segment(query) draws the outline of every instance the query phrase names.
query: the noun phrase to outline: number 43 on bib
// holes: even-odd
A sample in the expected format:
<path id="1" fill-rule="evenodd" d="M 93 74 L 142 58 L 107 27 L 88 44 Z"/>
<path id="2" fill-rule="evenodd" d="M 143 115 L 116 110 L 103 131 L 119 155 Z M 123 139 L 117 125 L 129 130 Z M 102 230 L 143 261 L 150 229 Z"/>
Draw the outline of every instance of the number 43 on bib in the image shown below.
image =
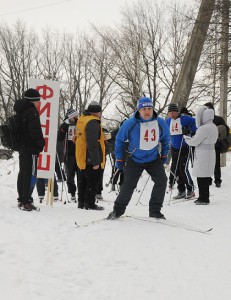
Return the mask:
<path id="1" fill-rule="evenodd" d="M 140 149 L 143 150 L 150 150 L 157 146 L 159 141 L 159 126 L 157 120 L 156 120 L 149 122 L 145 123 L 141 123 L 140 132 Z"/>

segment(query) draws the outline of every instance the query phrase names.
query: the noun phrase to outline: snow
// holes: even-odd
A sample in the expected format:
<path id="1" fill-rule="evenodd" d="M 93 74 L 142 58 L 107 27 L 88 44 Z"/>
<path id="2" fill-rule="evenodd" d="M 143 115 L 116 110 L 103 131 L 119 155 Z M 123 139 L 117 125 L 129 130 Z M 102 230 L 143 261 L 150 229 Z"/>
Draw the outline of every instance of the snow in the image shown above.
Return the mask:
<path id="1" fill-rule="evenodd" d="M 231 261 L 230 257 L 231 249 L 230 218 L 231 204 L 229 195 L 231 190 L 230 185 L 231 153 L 227 153 L 227 166 L 222 169 L 222 188 L 211 187 L 211 204 L 207 206 L 197 206 L 191 201 L 173 204 L 169 199 L 170 195 L 166 194 L 165 202 L 162 211 L 169 222 L 191 226 L 203 229 L 214 228 L 211 232 L 205 234 L 188 230 L 178 227 L 165 226 L 159 223 L 148 222 L 127 218 L 115 221 L 100 221 L 93 224 L 88 222 L 105 218 L 112 210 L 116 192 L 110 192 L 110 186 L 104 188 L 103 195 L 106 200 L 99 203 L 105 207 L 105 211 L 89 211 L 78 209 L 73 202 L 65 205 L 61 202 L 55 203 L 53 208 L 44 203 L 39 204 L 37 192 L 34 193 L 35 204 L 41 208 L 40 212 L 30 212 L 20 211 L 17 207 L 16 181 L 18 169 L 17 156 L 7 161 L 0 161 L 0 189 L 1 193 L 0 212 L 0 299 L 9 300 L 51 300 L 84 299 L 105 300 L 151 299 L 166 300 L 227 300 L 231 298 Z M 153 184 L 149 181 L 139 201 L 142 188 L 149 177 L 144 173 L 126 211 L 126 215 L 148 216 L 148 200 Z M 110 175 L 110 163 L 109 160 L 105 171 L 104 184 L 108 183 Z M 80 227 L 75 226 L 76 221 Z"/>

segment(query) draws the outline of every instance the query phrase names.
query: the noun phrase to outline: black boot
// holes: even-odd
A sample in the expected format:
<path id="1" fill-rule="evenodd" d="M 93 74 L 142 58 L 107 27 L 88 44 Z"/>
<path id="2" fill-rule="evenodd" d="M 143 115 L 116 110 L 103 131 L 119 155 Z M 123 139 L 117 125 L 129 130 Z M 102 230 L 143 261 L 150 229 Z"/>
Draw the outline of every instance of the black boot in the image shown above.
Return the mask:
<path id="1" fill-rule="evenodd" d="M 209 198 L 208 200 L 204 200 L 199 198 L 195 201 L 193 202 L 197 205 L 208 205 L 210 202 Z"/>
<path id="2" fill-rule="evenodd" d="M 150 211 L 149 217 L 157 219 L 162 219 L 166 220 L 165 216 L 159 211 L 156 211 L 151 213 Z"/>
<path id="3" fill-rule="evenodd" d="M 78 208 L 83 209 L 84 207 L 84 203 L 80 202 L 78 202 Z"/>
<path id="4" fill-rule="evenodd" d="M 18 205 L 21 210 L 29 211 L 33 211 L 33 210 L 37 211 L 41 210 L 35 206 L 31 203 L 27 202 L 29 203 L 22 203 L 22 202 Z"/>
<path id="5" fill-rule="evenodd" d="M 105 219 L 110 220 L 114 220 L 119 218 L 121 216 L 117 215 L 115 211 L 114 211 L 110 213 L 109 213 L 108 217 Z"/>
<path id="6" fill-rule="evenodd" d="M 85 204 L 85 209 L 88 210 L 95 210 L 99 211 L 104 210 L 104 207 L 100 206 L 96 204 L 90 206 L 86 205 Z"/>

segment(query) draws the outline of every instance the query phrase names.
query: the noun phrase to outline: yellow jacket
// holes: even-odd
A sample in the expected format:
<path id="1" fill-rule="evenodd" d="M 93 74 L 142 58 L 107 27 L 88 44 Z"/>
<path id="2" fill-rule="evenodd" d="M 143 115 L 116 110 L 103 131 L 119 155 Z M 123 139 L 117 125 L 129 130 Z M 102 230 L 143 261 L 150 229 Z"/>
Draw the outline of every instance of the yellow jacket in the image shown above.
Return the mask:
<path id="1" fill-rule="evenodd" d="M 88 123 L 92 120 L 98 120 L 100 124 L 100 137 L 98 140 L 100 146 L 98 151 L 102 150 L 100 154 L 99 152 L 99 156 L 102 160 L 98 163 L 101 164 L 101 168 L 104 169 L 105 165 L 105 146 L 103 130 L 102 131 L 101 123 L 100 119 L 94 116 L 90 115 L 83 115 L 81 116 L 80 116 L 76 125 L 76 154 L 76 158 L 77 164 L 80 170 L 86 169 L 87 159 L 90 159 L 91 160 L 91 157 L 87 157 L 88 153 L 89 154 L 87 147 L 86 132 L 86 127 Z"/>

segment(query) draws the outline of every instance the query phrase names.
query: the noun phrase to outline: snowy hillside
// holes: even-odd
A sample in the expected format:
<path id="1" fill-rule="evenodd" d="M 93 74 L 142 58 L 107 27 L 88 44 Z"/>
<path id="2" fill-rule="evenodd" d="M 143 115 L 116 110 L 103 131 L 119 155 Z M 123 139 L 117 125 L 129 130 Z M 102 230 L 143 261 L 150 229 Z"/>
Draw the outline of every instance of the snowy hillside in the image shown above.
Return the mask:
<path id="1" fill-rule="evenodd" d="M 0 161 L 0 189 L 1 193 L 0 212 L 0 299 L 9 300 L 70 300 L 74 299 L 83 300 L 137 300 L 141 299 L 148 300 L 231 300 L 231 287 L 230 283 L 231 271 L 231 203 L 230 199 L 231 185 L 231 152 L 227 156 L 227 167 L 222 168 L 222 186 L 219 190 L 213 185 L 211 189 L 211 204 L 207 206 L 197 206 L 191 201 L 183 202 L 169 205 L 169 194 L 166 194 L 165 202 L 162 211 L 169 222 L 176 224 L 182 224 L 201 229 L 214 228 L 211 232 L 206 234 L 156 223 L 127 218 L 115 221 L 103 221 L 83 226 L 94 220 L 100 220 L 107 216 L 112 210 L 116 192 L 110 192 L 110 186 L 105 188 L 103 195 L 106 201 L 99 203 L 105 207 L 105 211 L 89 211 L 77 209 L 77 205 L 73 203 L 65 205 L 61 202 L 55 203 L 53 208 L 44 204 L 39 204 L 36 190 L 34 194 L 35 204 L 41 208 L 40 212 L 30 212 L 20 211 L 17 207 L 16 177 L 18 169 L 17 156 L 8 161 Z M 148 178 L 144 173 L 141 179 L 126 212 L 127 215 L 148 216 L 148 201 L 152 185 L 150 180 L 138 204 L 137 203 L 142 189 Z M 110 166 L 107 164 L 104 183 L 108 183 L 110 175 Z M 76 227 L 75 222 L 80 226 Z"/>

